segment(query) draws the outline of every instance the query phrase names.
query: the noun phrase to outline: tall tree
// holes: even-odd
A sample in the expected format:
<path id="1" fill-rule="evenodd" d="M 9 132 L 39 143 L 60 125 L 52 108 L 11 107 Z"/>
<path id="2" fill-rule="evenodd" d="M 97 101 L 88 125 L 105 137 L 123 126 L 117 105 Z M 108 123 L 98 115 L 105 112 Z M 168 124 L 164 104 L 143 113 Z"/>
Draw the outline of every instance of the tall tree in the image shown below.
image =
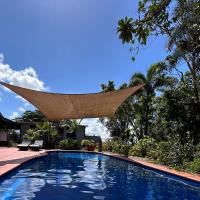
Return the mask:
<path id="1" fill-rule="evenodd" d="M 150 119 L 152 119 L 153 113 L 152 100 L 155 95 L 155 91 L 158 90 L 162 91 L 165 88 L 169 87 L 169 88 L 175 84 L 175 79 L 167 75 L 167 73 L 163 70 L 167 67 L 164 62 L 160 62 L 150 66 L 146 76 L 141 73 L 134 73 L 132 76 L 129 84 L 125 83 L 121 85 L 119 89 L 131 87 L 140 84 L 145 84 L 144 89 L 137 92 L 137 94 L 130 97 L 119 107 L 116 113 L 114 118 L 101 118 L 100 121 L 111 133 L 112 136 L 119 136 L 123 139 L 140 139 L 145 135 L 149 135 L 149 127 Z M 112 80 L 107 83 L 109 84 L 103 84 L 101 85 L 103 93 L 104 92 L 115 90 L 115 86 Z"/>
<path id="2" fill-rule="evenodd" d="M 123 43 L 128 43 L 135 44 L 137 49 L 138 49 L 140 45 L 146 45 L 147 41 L 150 36 L 166 35 L 168 39 L 168 49 L 169 55 L 166 59 L 169 64 L 169 69 L 175 69 L 178 73 L 179 71 L 183 81 L 184 77 L 182 72 L 178 69 L 178 65 L 180 61 L 184 61 L 188 69 L 191 74 L 192 80 L 192 85 L 191 92 L 194 97 L 196 102 L 199 102 L 199 89 L 200 81 L 199 77 L 200 73 L 200 4 L 199 0 L 174 0 L 176 1 L 168 0 L 140 0 L 138 4 L 138 18 L 134 19 L 126 17 L 123 19 L 119 20 L 119 25 L 117 31 L 119 33 L 119 37 Z"/>
<path id="3" fill-rule="evenodd" d="M 22 116 L 15 119 L 17 121 L 32 122 L 43 122 L 47 120 L 45 116 L 38 110 L 34 110 L 36 111 L 25 111 L 22 115 Z"/>
<path id="4" fill-rule="evenodd" d="M 127 103 L 128 101 L 127 99 L 127 101 L 123 103 L 117 111 L 115 117 L 111 118 L 100 118 L 99 120 L 110 132 L 112 137 L 113 136 L 117 136 L 127 140 L 129 137 L 129 133 L 128 135 L 129 129 L 129 116 L 127 113 L 128 108 L 129 104 Z M 115 90 L 115 85 L 113 81 L 108 81 L 108 83 L 106 84 L 102 84 L 101 86 L 102 92 L 106 92 Z M 127 84 L 123 84 L 119 89 L 126 88 L 129 86 Z M 131 113 L 131 109 L 129 109 L 129 114 Z"/>
<path id="5" fill-rule="evenodd" d="M 146 77 L 144 74 L 140 73 L 134 73 L 131 78 L 130 82 L 130 86 L 134 86 L 140 84 L 145 84 L 145 86 L 142 95 L 142 102 L 141 106 L 144 107 L 140 109 L 144 111 L 143 112 L 141 118 L 141 125 L 144 125 L 144 135 L 148 135 L 149 133 L 149 128 L 148 130 L 149 124 L 149 120 L 152 116 L 154 112 L 151 112 L 152 106 L 152 100 L 155 95 L 155 91 L 158 90 L 162 91 L 161 90 L 165 87 L 170 87 L 175 84 L 176 80 L 165 73 L 164 72 L 164 68 L 165 70 L 166 66 L 164 62 L 158 62 L 158 63 L 151 65 L 147 72 L 147 73 Z"/>

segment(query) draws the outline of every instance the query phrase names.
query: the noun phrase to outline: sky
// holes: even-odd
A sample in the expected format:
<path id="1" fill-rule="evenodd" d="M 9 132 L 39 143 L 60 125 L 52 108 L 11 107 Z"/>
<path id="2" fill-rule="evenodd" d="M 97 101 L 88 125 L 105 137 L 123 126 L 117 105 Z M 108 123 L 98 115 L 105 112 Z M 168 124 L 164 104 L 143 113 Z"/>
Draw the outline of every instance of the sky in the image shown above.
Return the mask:
<path id="1" fill-rule="evenodd" d="M 137 1 L 133 0 L 41 0 L 0 0 L 0 6 L 1 10 L 0 15 L 0 80 L 12 84 L 32 89 L 50 92 L 67 93 L 89 93 L 100 92 L 100 84 L 113 80 L 118 88 L 123 82 L 128 82 L 132 74 L 136 72 L 141 72 L 145 73 L 151 64 L 162 60 L 166 56 L 165 41 L 165 37 L 151 38 L 146 46 L 142 48 L 133 63 L 131 59 L 130 46 L 122 44 L 117 35 L 116 31 L 118 20 L 126 16 L 137 18 Z M 26 110 L 33 110 L 35 108 L 15 94 L 1 87 L 0 90 L 0 112 L 6 117 L 12 119 L 20 115 Z M 86 133 L 93 135 L 100 135 L 104 138 L 109 135 L 106 130 L 98 121 L 98 119 L 86 119 L 81 122 L 87 125 Z"/>

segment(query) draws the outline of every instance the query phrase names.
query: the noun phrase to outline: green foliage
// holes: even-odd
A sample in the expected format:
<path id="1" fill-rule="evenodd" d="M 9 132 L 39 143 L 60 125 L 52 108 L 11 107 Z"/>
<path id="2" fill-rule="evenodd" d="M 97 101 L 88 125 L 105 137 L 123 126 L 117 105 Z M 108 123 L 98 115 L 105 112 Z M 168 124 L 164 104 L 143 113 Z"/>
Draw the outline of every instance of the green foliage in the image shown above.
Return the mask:
<path id="1" fill-rule="evenodd" d="M 78 142 L 76 140 L 70 139 L 66 139 L 59 142 L 59 148 L 63 150 L 74 150 L 78 149 Z"/>
<path id="2" fill-rule="evenodd" d="M 144 89 L 139 90 L 136 95 L 129 97 L 118 109 L 114 118 L 101 118 L 100 121 L 110 132 L 112 136 L 118 137 L 118 139 L 110 140 L 103 143 L 103 150 L 123 154 L 128 154 L 136 156 L 145 156 L 167 165 L 184 169 L 190 171 L 199 172 L 200 144 L 200 40 L 200 7 L 199 0 L 189 0 L 185 1 L 179 0 L 138 0 L 138 14 L 136 19 L 126 17 L 120 20 L 119 19 L 117 32 L 120 38 L 123 43 L 129 43 L 134 47 L 130 49 L 138 54 L 140 45 L 146 45 L 148 40 L 151 36 L 166 35 L 167 51 L 168 55 L 166 59 L 160 62 L 151 65 L 145 74 L 138 72 L 132 75 L 129 82 L 121 85 L 118 89 L 128 88 L 140 84 L 145 84 Z M 49 123 L 39 111 L 32 112 L 28 111 L 23 114 L 22 118 L 17 120 L 32 122 L 37 122 L 37 128 L 28 134 L 30 138 L 36 138 L 38 133 L 45 138 L 46 144 L 53 146 L 59 142 L 56 127 L 60 124 L 61 126 L 68 127 L 69 132 L 74 132 L 78 126 L 78 121 L 66 120 L 59 123 Z M 116 90 L 115 84 L 112 80 L 107 83 L 101 85 L 102 92 L 107 92 Z M 64 149 L 71 148 L 72 142 L 67 141 L 60 142 L 60 146 Z M 181 71 L 183 63 L 188 69 Z M 82 146 L 87 146 L 88 141 L 84 141 Z M 146 134 L 151 137 L 144 137 Z M 133 144 L 130 149 L 130 144 Z M 136 141 L 139 141 L 136 145 Z"/>
<path id="3" fill-rule="evenodd" d="M 139 97 L 139 102 L 137 102 L 137 107 L 139 108 L 136 113 L 135 113 L 134 117 L 139 120 L 140 120 L 140 126 L 136 128 L 140 130 L 140 135 L 150 135 L 150 127 L 152 123 L 151 122 L 153 119 L 153 113 L 155 110 L 153 106 L 155 96 L 155 92 L 158 91 L 162 91 L 165 87 L 165 89 L 169 87 L 173 86 L 176 81 L 176 79 L 172 77 L 167 75 L 165 71 L 166 65 L 164 62 L 159 62 L 150 66 L 147 72 L 147 73 L 146 77 L 144 74 L 140 73 L 134 73 L 131 78 L 130 82 L 130 86 L 134 86 L 140 84 L 145 84 L 144 90 L 141 90 L 137 97 Z M 137 118 L 135 116 L 139 116 Z"/>
<path id="4" fill-rule="evenodd" d="M 133 44 L 146 45 L 148 38 L 153 35 L 164 35 L 164 34 L 168 36 L 168 49 L 171 54 L 168 58 L 173 61 L 173 64 L 177 64 L 177 63 L 181 58 L 189 65 L 188 61 L 192 63 L 192 58 L 187 56 L 192 54 L 196 57 L 198 56 L 200 51 L 199 40 L 200 26 L 199 28 L 200 18 L 200 8 L 198 0 L 194 0 L 182 1 L 178 0 L 174 1 L 170 0 L 140 0 L 138 3 L 138 18 L 134 20 L 131 18 L 126 17 L 119 20 L 118 25 L 117 32 L 119 35 L 120 40 L 124 43 L 129 43 Z M 138 50 L 139 48 L 133 48 Z M 189 69 L 191 67 L 188 65 Z M 172 64 L 172 62 L 169 63 Z"/>
<path id="5" fill-rule="evenodd" d="M 114 144 L 114 141 L 112 140 L 108 140 L 104 142 L 103 142 L 102 146 L 102 150 L 108 152 L 112 152 Z"/>
<path id="6" fill-rule="evenodd" d="M 158 160 L 164 164 L 172 166 L 179 166 L 183 164 L 183 162 L 187 161 L 191 161 L 193 158 L 194 147 L 191 141 L 185 144 L 181 144 L 180 140 L 176 138 L 175 139 L 171 139 L 171 140 L 167 142 L 163 141 L 159 143 L 158 143 L 157 147 L 154 151 L 155 154 L 152 156 L 153 158 Z"/>
<path id="7" fill-rule="evenodd" d="M 44 140 L 44 144 L 45 148 L 52 149 L 50 148 L 55 148 L 58 142 L 58 133 L 56 129 L 56 125 L 50 122 L 46 121 L 45 121 L 41 123 L 38 123 L 36 129 L 40 134 L 41 136 Z"/>
<path id="8" fill-rule="evenodd" d="M 119 37 L 122 41 L 123 43 L 127 43 L 132 41 L 133 37 L 132 35 L 133 25 L 133 19 L 131 18 L 125 17 L 125 19 L 123 19 L 119 20 L 118 24 L 119 26 L 117 30 L 117 33 L 119 33 Z"/>
<path id="9" fill-rule="evenodd" d="M 194 149 L 194 158 L 200 158 L 200 144 L 199 144 L 195 146 Z"/>
<path id="10" fill-rule="evenodd" d="M 117 140 L 119 141 L 116 141 L 113 147 L 113 150 L 111 150 L 115 153 L 123 154 L 124 155 L 128 155 L 129 149 L 129 145 L 125 142 L 121 140 Z"/>
<path id="11" fill-rule="evenodd" d="M 115 86 L 114 81 L 108 81 L 108 83 L 106 84 L 101 84 L 101 86 L 102 92 L 106 92 L 113 91 L 115 90 Z"/>
<path id="12" fill-rule="evenodd" d="M 107 151 L 115 153 L 123 154 L 124 155 L 128 155 L 129 150 L 130 146 L 131 145 L 127 144 L 128 143 L 120 139 L 116 140 L 109 140 L 105 142 L 104 142 L 102 147 L 103 151 Z"/>
<path id="13" fill-rule="evenodd" d="M 117 31 L 123 43 L 129 43 L 137 46 L 132 48 L 137 53 L 139 50 L 140 45 L 146 45 L 147 40 L 153 35 L 155 36 L 162 35 L 167 35 L 166 39 L 168 44 L 168 56 L 164 61 L 166 66 L 163 70 L 161 65 L 160 68 L 162 73 L 164 71 L 171 74 L 175 73 L 179 78 L 182 84 L 189 90 L 187 94 L 190 100 L 192 101 L 190 106 L 194 116 L 192 118 L 194 122 L 191 126 L 196 131 L 196 135 L 200 135 L 198 124 L 200 124 L 200 118 L 199 114 L 200 106 L 200 78 L 199 76 L 200 66 L 200 5 L 199 0 L 189 0 L 185 1 L 179 0 L 171 1 L 173 0 L 138 0 L 138 17 L 134 19 L 126 17 L 123 19 L 119 20 Z M 190 75 L 190 80 L 184 75 L 184 71 L 181 71 L 180 62 L 184 62 Z M 159 75 L 160 80 L 162 84 L 162 76 Z M 186 98 L 187 104 L 190 102 Z M 198 113 L 193 110 L 198 111 Z"/>
<path id="14" fill-rule="evenodd" d="M 150 66 L 146 76 L 141 73 L 134 73 L 131 78 L 129 84 L 125 84 L 121 85 L 120 89 L 134 86 L 140 84 L 145 84 L 144 89 L 140 89 L 135 96 L 129 97 L 118 109 L 114 118 L 101 118 L 100 121 L 111 133 L 111 136 L 117 136 L 125 140 L 129 140 L 134 144 L 134 137 L 141 139 L 145 135 L 151 135 L 150 129 L 152 124 L 153 116 L 153 112 L 156 110 L 153 106 L 156 91 L 162 90 L 167 87 L 171 87 L 175 84 L 176 80 L 175 78 L 169 76 L 163 71 L 166 67 L 165 62 L 159 62 Z M 102 84 L 102 91 L 105 92 L 115 90 L 113 81 L 109 81 L 108 84 Z"/>
<path id="15" fill-rule="evenodd" d="M 38 122 L 40 123 L 46 121 L 46 119 L 44 115 L 38 110 L 34 110 L 36 111 L 25 111 L 22 115 L 21 117 L 16 118 L 16 121 L 30 122 L 34 122 L 38 123 Z"/>
<path id="16" fill-rule="evenodd" d="M 99 120 L 110 132 L 112 136 L 120 136 L 124 134 L 122 133 L 125 133 L 129 125 L 129 123 L 127 115 L 127 111 L 129 106 L 127 102 L 129 101 L 126 101 L 118 110 L 115 116 L 116 117 L 110 118 L 100 118 Z M 115 85 L 113 81 L 110 81 L 106 84 L 102 84 L 101 86 L 102 92 L 107 92 L 116 90 L 115 89 Z M 127 86 L 127 84 L 124 84 L 120 87 L 126 88 Z"/>
<path id="17" fill-rule="evenodd" d="M 8 147 L 17 147 L 18 144 L 17 143 L 13 141 L 9 141 L 8 143 Z"/>
<path id="18" fill-rule="evenodd" d="M 124 84 L 119 88 L 125 88 L 141 84 L 145 84 L 144 88 L 137 92 L 137 94 L 129 98 L 119 107 L 114 118 L 106 118 L 99 119 L 102 123 L 111 133 L 111 135 L 123 140 L 128 144 L 134 144 L 129 151 L 129 155 L 140 156 L 146 156 L 164 164 L 181 169 L 189 169 L 197 172 L 200 152 L 200 72 L 200 5 L 198 0 L 190 0 L 184 1 L 178 0 L 174 1 L 170 0 L 140 0 L 138 4 L 138 18 L 135 19 L 126 17 L 123 19 L 119 20 L 117 32 L 120 38 L 123 43 L 130 43 L 132 46 L 131 50 L 139 53 L 139 47 L 146 44 L 150 36 L 167 35 L 166 39 L 168 54 L 167 58 L 160 62 L 151 65 L 145 74 L 138 72 L 133 74 L 128 84 Z M 119 152 L 118 142 L 114 141 L 109 141 L 103 144 L 104 151 Z M 105 92 L 115 90 L 114 83 L 111 81 L 107 84 L 103 84 L 102 91 Z M 182 71 L 181 65 L 184 61 L 187 68 Z M 146 135 L 151 136 L 151 138 L 147 138 L 141 139 Z M 136 140 L 140 142 L 135 144 Z"/>
<path id="19" fill-rule="evenodd" d="M 129 155 L 132 156 L 139 156 L 144 157 L 148 155 L 148 151 L 149 152 L 154 149 L 156 145 L 156 141 L 152 138 L 148 137 L 144 137 L 143 139 L 139 140 L 139 142 L 131 147 L 129 151 Z"/>
<path id="20" fill-rule="evenodd" d="M 27 129 L 26 135 L 25 133 L 24 138 L 26 138 L 32 140 L 39 139 L 41 136 L 39 131 L 31 129 L 29 129 L 28 131 Z"/>
<path id="21" fill-rule="evenodd" d="M 75 133 L 79 126 L 82 120 L 77 121 L 79 120 L 69 120 L 68 131 L 70 133 Z"/>
<path id="22" fill-rule="evenodd" d="M 91 145 L 95 145 L 95 142 L 92 140 L 85 140 L 87 139 L 81 141 L 81 145 L 82 147 L 86 147 Z"/>
<path id="23" fill-rule="evenodd" d="M 170 142 L 163 141 L 159 143 L 158 143 L 157 147 L 155 151 L 154 158 L 158 159 L 158 160 L 164 164 L 170 164 L 168 163 L 172 161 L 170 159 L 169 156 L 169 151 L 171 147 L 170 144 Z"/>
<path id="24" fill-rule="evenodd" d="M 200 158 L 196 158 L 192 161 L 188 162 L 186 162 L 183 164 L 183 168 L 187 171 L 200 174 Z"/>
<path id="25" fill-rule="evenodd" d="M 14 131 L 13 131 L 11 132 L 10 133 L 9 138 L 9 142 L 14 143 L 15 144 L 20 143 L 20 137 L 19 133 L 18 133 Z"/>
<path id="26" fill-rule="evenodd" d="M 152 126 L 152 132 L 154 137 L 159 140 L 167 139 L 176 135 L 181 138 L 183 143 L 188 140 L 187 137 L 193 140 L 194 144 L 198 144 L 200 141 L 200 132 L 199 134 L 200 128 L 200 103 L 195 102 L 195 98 L 192 94 L 192 91 L 184 84 L 180 83 L 177 84 L 176 88 L 172 88 L 164 92 L 162 96 L 156 98 L 156 109 L 154 115 L 154 126 Z"/>

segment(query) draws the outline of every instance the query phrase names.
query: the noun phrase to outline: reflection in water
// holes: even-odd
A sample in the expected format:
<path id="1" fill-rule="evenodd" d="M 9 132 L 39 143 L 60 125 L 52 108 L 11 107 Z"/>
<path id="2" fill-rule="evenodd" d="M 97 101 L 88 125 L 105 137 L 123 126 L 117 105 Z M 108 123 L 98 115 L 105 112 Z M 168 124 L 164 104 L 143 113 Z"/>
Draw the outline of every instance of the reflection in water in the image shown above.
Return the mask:
<path id="1" fill-rule="evenodd" d="M 44 158 L 40 158 L 25 165 L 18 170 L 14 171 L 5 179 L 0 179 L 0 200 L 8 200 L 12 199 L 19 200 L 28 200 L 32 199 L 39 200 L 43 200 L 48 197 L 48 200 L 58 200 L 71 199 L 75 200 L 98 199 L 102 200 L 106 199 L 113 200 L 123 200 L 144 199 L 148 200 L 159 199 L 193 199 L 200 199 L 200 192 L 199 187 L 189 186 L 185 181 L 184 183 L 162 175 L 139 167 L 127 162 L 101 155 L 96 154 L 78 153 L 63 153 L 50 153 L 50 155 Z"/>

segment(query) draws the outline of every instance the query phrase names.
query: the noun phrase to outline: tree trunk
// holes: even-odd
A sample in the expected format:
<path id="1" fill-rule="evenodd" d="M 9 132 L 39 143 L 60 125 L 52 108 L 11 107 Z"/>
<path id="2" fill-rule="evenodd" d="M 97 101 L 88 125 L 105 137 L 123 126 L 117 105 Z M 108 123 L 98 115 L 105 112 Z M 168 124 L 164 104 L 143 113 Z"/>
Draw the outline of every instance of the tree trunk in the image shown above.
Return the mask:
<path id="1" fill-rule="evenodd" d="M 145 125 L 144 130 L 144 135 L 147 135 L 145 136 L 149 135 L 148 132 L 148 128 L 149 114 L 149 93 L 147 88 L 146 101 L 146 105 L 145 118 L 144 127 Z"/>

